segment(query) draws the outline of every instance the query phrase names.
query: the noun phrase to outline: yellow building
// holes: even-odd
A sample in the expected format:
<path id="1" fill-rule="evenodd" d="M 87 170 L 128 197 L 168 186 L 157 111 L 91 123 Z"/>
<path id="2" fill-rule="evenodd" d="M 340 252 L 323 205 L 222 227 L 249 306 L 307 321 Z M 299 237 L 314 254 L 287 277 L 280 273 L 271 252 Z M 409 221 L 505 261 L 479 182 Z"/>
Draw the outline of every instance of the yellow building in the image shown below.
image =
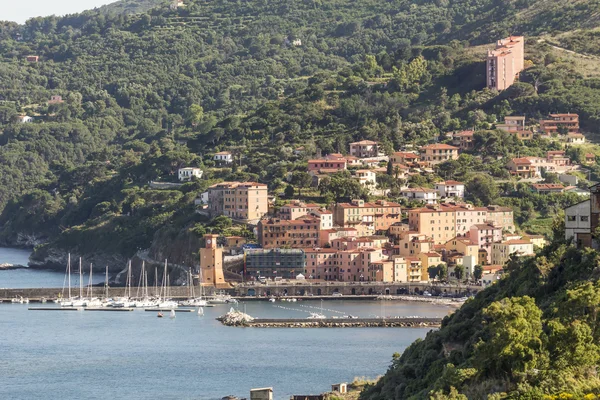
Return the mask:
<path id="1" fill-rule="evenodd" d="M 441 264 L 446 264 L 442 260 L 441 254 L 434 252 L 423 253 L 419 254 L 419 258 L 421 262 L 422 269 L 422 273 L 421 280 L 424 281 L 429 281 L 429 274 L 428 269 L 431 267 L 435 267 Z"/>
<path id="2" fill-rule="evenodd" d="M 394 272 L 393 270 L 393 282 L 408 282 L 408 263 L 406 258 L 398 256 L 392 256 Z"/>
<path id="3" fill-rule="evenodd" d="M 479 246 L 471 241 L 470 239 L 464 238 L 453 238 L 444 244 L 444 246 L 448 252 L 454 251 L 460 253 L 464 256 L 471 256 L 474 260 L 478 260 L 479 252 Z"/>
<path id="4" fill-rule="evenodd" d="M 236 220 L 247 221 L 256 221 L 263 217 L 268 211 L 268 194 L 267 185 L 261 183 L 251 182 L 223 182 L 208 187 L 208 209 L 212 216 L 224 215 Z"/>
<path id="5" fill-rule="evenodd" d="M 422 278 L 422 266 L 421 261 L 419 257 L 405 257 L 406 262 L 408 271 L 408 282 L 421 282 Z"/>
<path id="6" fill-rule="evenodd" d="M 218 235 L 212 234 L 208 234 L 204 236 L 205 243 L 205 247 L 200 249 L 200 266 L 202 274 L 202 279 L 201 284 L 207 286 L 224 287 L 228 287 L 225 281 L 223 271 L 223 249 L 217 245 L 217 241 Z"/>
<path id="7" fill-rule="evenodd" d="M 421 149 L 421 156 L 420 154 L 421 161 L 427 163 L 430 167 L 450 160 L 455 160 L 458 158 L 458 154 L 459 148 L 457 147 L 445 144 L 438 144 L 440 143 L 423 146 Z"/>
<path id="8" fill-rule="evenodd" d="M 358 236 L 367 236 L 379 231 L 387 231 L 392 225 L 401 221 L 401 208 L 400 204 L 379 200 L 374 203 L 369 203 L 362 200 L 352 200 L 352 203 L 337 203 L 334 208 L 334 222 L 340 226 L 357 228 Z"/>

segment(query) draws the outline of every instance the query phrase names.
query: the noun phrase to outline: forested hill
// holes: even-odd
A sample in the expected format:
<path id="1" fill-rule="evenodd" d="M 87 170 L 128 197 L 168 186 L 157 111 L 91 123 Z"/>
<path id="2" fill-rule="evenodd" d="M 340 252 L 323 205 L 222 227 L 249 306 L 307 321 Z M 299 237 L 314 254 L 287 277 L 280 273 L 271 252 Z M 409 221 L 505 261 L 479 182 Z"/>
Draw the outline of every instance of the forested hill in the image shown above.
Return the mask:
<path id="1" fill-rule="evenodd" d="M 65 248 L 83 254 L 109 253 L 127 257 L 161 239 L 161 244 L 180 237 L 190 250 L 174 252 L 185 260 L 194 260 L 195 241 L 207 228 L 223 230 L 222 224 L 201 220 L 193 211 L 193 198 L 213 181 L 250 179 L 268 183 L 271 190 L 282 193 L 286 174 L 305 169 L 305 159 L 317 152 L 345 151 L 350 140 L 366 138 L 382 141 L 387 152 L 408 143 L 420 144 L 437 139 L 441 133 L 463 127 L 490 128 L 493 122 L 515 111 L 534 119 L 558 110 L 579 112 L 586 132 L 598 132 L 600 108 L 596 67 L 584 72 L 555 54 L 552 48 L 531 38 L 526 44 L 531 67 L 522 75 L 521 82 L 500 95 L 484 89 L 483 51 L 470 46 L 488 43 L 512 33 L 531 35 L 591 25 L 600 6 L 597 1 L 578 2 L 530 0 L 312 1 L 218 1 L 184 0 L 185 6 L 171 11 L 168 0 L 147 11 L 129 15 L 99 9 L 64 17 L 33 18 L 23 25 L 0 22 L 0 242 L 8 245 L 49 242 L 36 253 L 42 263 L 49 252 L 64 253 Z M 148 181 L 176 181 L 176 170 L 183 166 L 199 166 L 205 170 L 204 179 L 173 190 L 156 190 L 148 187 Z M 213 168 L 212 153 L 225 149 L 233 151 L 239 163 L 228 169 Z M 33 116 L 33 123 L 20 124 L 19 115 Z M 306 148 L 302 157 L 293 153 L 297 145 Z M 62 96 L 63 102 L 47 103 L 52 96 Z M 38 62 L 26 62 L 26 56 L 39 56 Z M 488 154 L 495 159 L 508 153 Z M 171 250 L 163 247 L 161 255 Z"/>
<path id="2" fill-rule="evenodd" d="M 468 301 L 455 313 L 444 319 L 440 330 L 430 332 L 425 339 L 413 343 L 401 356 L 396 354 L 388 371 L 377 384 L 365 389 L 360 400 L 417 399 L 454 400 L 481 399 L 521 399 L 544 400 L 567 399 L 598 399 L 600 387 L 597 371 L 600 360 L 600 328 L 597 316 L 600 305 L 600 292 L 598 252 L 589 249 L 579 250 L 558 240 L 532 258 L 511 260 L 506 267 L 507 276 Z M 564 227 L 557 224 L 557 238 Z"/>

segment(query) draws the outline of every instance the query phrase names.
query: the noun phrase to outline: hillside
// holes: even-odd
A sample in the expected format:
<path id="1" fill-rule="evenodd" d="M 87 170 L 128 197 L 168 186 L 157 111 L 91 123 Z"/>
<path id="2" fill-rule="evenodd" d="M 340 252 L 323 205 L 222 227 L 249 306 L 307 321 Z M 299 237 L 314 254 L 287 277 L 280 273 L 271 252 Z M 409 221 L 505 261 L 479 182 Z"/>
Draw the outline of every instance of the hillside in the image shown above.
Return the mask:
<path id="1" fill-rule="evenodd" d="M 42 265 L 58 265 L 65 250 L 87 255 L 130 257 L 140 249 L 152 248 L 157 238 L 197 238 L 208 229 L 229 230 L 194 213 L 193 199 L 213 181 L 250 179 L 268 183 L 271 190 L 282 195 L 288 173 L 304 171 L 306 159 L 318 152 L 345 152 L 350 141 L 366 138 L 381 141 L 388 152 L 408 144 L 421 144 L 438 139 L 446 131 L 470 127 L 485 130 L 502 117 L 513 112 L 524 113 L 534 120 L 559 109 L 580 113 L 584 130 L 590 134 L 599 132 L 600 99 L 593 73 L 586 79 L 565 59 L 547 56 L 552 49 L 531 39 L 526 45 L 533 65 L 521 76 L 522 83 L 499 95 L 484 89 L 484 66 L 481 58 L 469 46 L 487 44 L 509 33 L 540 34 L 549 26 L 558 31 L 592 24 L 599 8 L 598 2 L 565 3 L 567 13 L 557 13 L 551 1 L 446 1 L 282 2 L 278 1 L 214 2 L 191 0 L 175 11 L 164 4 L 133 16 L 114 12 L 150 3 L 117 3 L 107 12 L 90 11 L 77 15 L 32 20 L 22 26 L 9 23 L 0 27 L 0 243 L 7 245 L 43 244 L 33 257 Z M 203 167 L 205 179 L 168 191 L 148 187 L 148 181 L 176 181 L 176 171 L 183 166 Z M 511 151 L 541 155 L 547 144 L 527 148 L 514 143 L 474 169 L 465 168 L 465 178 L 492 165 L 497 176 L 505 173 L 497 157 L 507 157 Z M 532 199 L 546 208 L 532 209 L 528 202 L 520 215 L 546 218 L 566 200 Z M 227 148 L 243 161 L 232 168 L 216 168 L 211 154 Z M 497 192 L 499 199 L 513 205 L 516 192 L 525 197 L 525 188 Z M 312 199 L 327 204 L 333 194 L 315 192 Z M 194 251 L 191 247 L 178 262 L 194 262 Z M 18 114 L 32 115 L 34 123 L 19 124 Z M 63 103 L 47 104 L 52 95 L 61 95 Z M 24 61 L 27 55 L 39 55 L 37 64 Z M 301 156 L 292 152 L 298 145 L 306 148 Z"/>
<path id="2" fill-rule="evenodd" d="M 414 343 L 400 356 L 395 357 L 387 373 L 380 381 L 363 391 L 360 398 L 364 400 L 409 399 L 596 399 L 600 386 L 596 371 L 600 358 L 598 321 L 596 315 L 599 304 L 598 252 L 590 250 L 579 250 L 558 241 L 534 257 L 510 262 L 505 277 L 496 284 L 481 292 L 451 316 L 445 318 L 440 330 L 430 332 L 425 339 Z"/>
<path id="3" fill-rule="evenodd" d="M 133 14 L 146 12 L 152 8 L 157 6 L 161 4 L 165 4 L 168 0 L 119 0 L 101 7 L 99 9 L 100 12 L 106 14 Z"/>

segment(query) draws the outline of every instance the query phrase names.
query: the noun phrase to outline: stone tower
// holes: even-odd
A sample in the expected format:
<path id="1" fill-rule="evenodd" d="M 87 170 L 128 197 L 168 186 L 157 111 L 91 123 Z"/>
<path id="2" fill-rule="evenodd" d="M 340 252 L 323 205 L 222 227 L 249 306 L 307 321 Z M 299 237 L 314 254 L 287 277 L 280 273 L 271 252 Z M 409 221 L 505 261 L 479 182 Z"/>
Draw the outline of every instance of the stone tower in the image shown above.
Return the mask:
<path id="1" fill-rule="evenodd" d="M 208 234 L 204 236 L 205 242 L 205 246 L 200 249 L 200 266 L 202 274 L 202 279 L 201 284 L 205 286 L 210 286 L 221 287 L 226 286 L 223 271 L 223 249 L 217 245 L 217 241 L 218 235 L 212 234 Z"/>

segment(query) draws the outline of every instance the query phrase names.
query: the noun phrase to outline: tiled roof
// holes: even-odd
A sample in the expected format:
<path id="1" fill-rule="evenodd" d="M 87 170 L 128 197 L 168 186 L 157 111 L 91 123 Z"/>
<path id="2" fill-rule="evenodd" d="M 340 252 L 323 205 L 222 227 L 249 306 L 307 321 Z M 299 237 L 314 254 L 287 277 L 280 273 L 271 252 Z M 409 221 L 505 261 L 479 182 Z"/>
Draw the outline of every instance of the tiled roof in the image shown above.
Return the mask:
<path id="1" fill-rule="evenodd" d="M 430 144 L 432 145 L 427 145 L 422 147 L 422 149 L 427 150 L 458 150 L 459 148 L 457 147 L 445 144 Z"/>

